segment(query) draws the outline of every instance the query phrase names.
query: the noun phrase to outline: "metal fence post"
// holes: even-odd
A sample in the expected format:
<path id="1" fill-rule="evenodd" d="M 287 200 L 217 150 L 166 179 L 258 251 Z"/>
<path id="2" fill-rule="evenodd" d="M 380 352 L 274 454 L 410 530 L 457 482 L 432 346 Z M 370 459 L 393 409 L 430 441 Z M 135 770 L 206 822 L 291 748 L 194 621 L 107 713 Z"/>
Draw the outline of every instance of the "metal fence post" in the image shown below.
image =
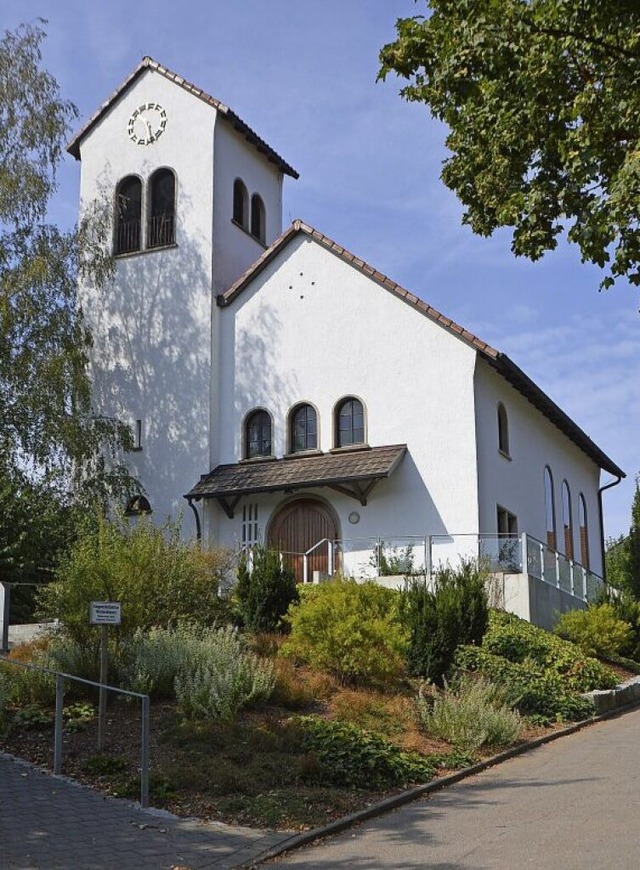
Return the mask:
<path id="1" fill-rule="evenodd" d="M 142 723 L 141 746 L 141 807 L 146 808 L 149 804 L 149 746 L 150 724 L 150 703 L 149 696 L 145 695 L 142 699 Z"/>
<path id="2" fill-rule="evenodd" d="M 64 676 L 59 673 L 56 677 L 55 721 L 54 732 L 54 757 L 53 772 L 57 775 L 61 774 L 62 770 L 62 748 L 63 726 L 63 716 Z"/>
<path id="3" fill-rule="evenodd" d="M 11 584 L 4 582 L 0 582 L 0 653 L 9 653 L 9 644 L 8 637 L 9 631 Z"/>

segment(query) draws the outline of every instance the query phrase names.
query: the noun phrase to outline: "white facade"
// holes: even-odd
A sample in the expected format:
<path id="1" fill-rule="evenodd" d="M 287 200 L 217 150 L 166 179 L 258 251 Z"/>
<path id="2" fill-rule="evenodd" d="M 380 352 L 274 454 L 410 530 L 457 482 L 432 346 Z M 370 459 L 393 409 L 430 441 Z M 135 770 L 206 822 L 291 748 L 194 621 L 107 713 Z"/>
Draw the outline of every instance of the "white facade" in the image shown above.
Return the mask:
<path id="1" fill-rule="evenodd" d="M 147 58 L 76 137 L 69 150 L 82 160 L 82 204 L 105 200 L 116 216 L 114 197 L 119 181 L 131 175 L 141 179 L 143 236 L 140 250 L 120 254 L 113 286 L 100 291 L 84 288 L 84 305 L 94 337 L 94 377 L 98 409 L 141 426 L 140 450 L 130 455 L 132 468 L 140 476 L 158 520 L 185 508 L 187 493 L 207 540 L 231 546 L 274 540 L 275 528 L 287 528 L 288 541 L 295 540 L 295 511 L 320 511 L 333 539 L 350 540 L 351 552 L 367 552 L 371 539 L 437 538 L 460 550 L 464 536 L 502 533 L 499 522 L 547 543 L 544 477 L 546 466 L 553 476 L 558 549 L 564 546 L 562 486 L 566 480 L 572 507 L 574 557 L 581 558 L 580 518 L 585 514 L 591 571 L 602 574 L 599 492 L 601 470 L 622 473 L 512 362 L 313 229 L 298 222 L 282 234 L 283 174 L 297 174 L 227 108 Z M 150 249 L 143 244 L 151 176 L 160 168 L 169 168 L 175 177 L 175 235 L 168 244 Z M 315 412 L 318 434 L 311 450 L 294 450 L 290 415 L 302 402 Z M 237 219 L 234 186 L 241 179 L 249 210 L 255 193 L 265 206 L 261 240 Z M 353 445 L 340 446 L 336 415 L 344 399 L 364 410 L 364 428 Z M 153 142 L 135 142 L 130 133 L 138 109 L 162 106 L 166 122 Z M 250 456 L 248 419 L 259 410 L 269 422 L 269 438 Z M 309 548 L 315 521 L 302 518 L 299 547 Z M 508 430 L 508 449 L 499 443 L 498 407 Z M 187 533 L 193 530 L 194 514 L 186 511 Z"/>

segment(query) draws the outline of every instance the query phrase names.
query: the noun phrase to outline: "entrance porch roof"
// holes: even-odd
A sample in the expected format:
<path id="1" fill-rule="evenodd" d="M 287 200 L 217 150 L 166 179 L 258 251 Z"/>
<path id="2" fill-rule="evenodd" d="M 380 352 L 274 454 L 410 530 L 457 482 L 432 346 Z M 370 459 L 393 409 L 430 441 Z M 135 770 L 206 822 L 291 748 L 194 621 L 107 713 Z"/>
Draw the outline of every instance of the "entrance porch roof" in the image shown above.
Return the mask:
<path id="1" fill-rule="evenodd" d="M 279 459 L 264 458 L 247 460 L 232 464 L 220 465 L 206 475 L 184 496 L 187 500 L 216 499 L 229 517 L 233 518 L 235 507 L 243 496 L 281 491 L 286 492 L 319 487 L 328 487 L 359 501 L 362 505 L 366 505 L 368 496 L 376 484 L 393 473 L 406 453 L 407 447 L 402 444 L 389 446 L 342 448 L 329 453 L 295 454 Z"/>

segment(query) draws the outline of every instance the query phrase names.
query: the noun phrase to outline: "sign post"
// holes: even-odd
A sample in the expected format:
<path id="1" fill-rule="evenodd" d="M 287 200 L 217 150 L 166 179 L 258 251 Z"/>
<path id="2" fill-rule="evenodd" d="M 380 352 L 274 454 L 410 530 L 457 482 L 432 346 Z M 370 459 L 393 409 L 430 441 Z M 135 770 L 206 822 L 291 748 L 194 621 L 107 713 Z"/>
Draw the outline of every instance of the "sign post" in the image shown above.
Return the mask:
<path id="1" fill-rule="evenodd" d="M 90 624 L 100 626 L 101 632 L 100 655 L 100 671 L 98 741 L 98 750 L 102 751 L 104 742 L 107 696 L 106 686 L 108 681 L 108 625 L 121 625 L 121 606 L 119 602 L 94 602 L 90 603 Z"/>

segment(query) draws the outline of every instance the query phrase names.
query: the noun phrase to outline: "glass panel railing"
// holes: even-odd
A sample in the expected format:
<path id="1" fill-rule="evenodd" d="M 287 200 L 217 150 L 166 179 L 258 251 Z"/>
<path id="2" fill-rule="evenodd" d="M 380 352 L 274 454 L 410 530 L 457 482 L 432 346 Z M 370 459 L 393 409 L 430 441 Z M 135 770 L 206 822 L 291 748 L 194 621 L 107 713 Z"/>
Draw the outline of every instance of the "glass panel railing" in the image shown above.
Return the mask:
<path id="1" fill-rule="evenodd" d="M 522 573 L 522 542 L 520 537 L 510 537 L 498 535 L 480 535 L 479 540 L 479 554 L 491 572 Z"/>
<path id="2" fill-rule="evenodd" d="M 558 554 L 558 584 L 559 588 L 566 592 L 571 593 L 572 589 L 571 588 L 571 565 L 569 561 L 565 556 Z"/>

